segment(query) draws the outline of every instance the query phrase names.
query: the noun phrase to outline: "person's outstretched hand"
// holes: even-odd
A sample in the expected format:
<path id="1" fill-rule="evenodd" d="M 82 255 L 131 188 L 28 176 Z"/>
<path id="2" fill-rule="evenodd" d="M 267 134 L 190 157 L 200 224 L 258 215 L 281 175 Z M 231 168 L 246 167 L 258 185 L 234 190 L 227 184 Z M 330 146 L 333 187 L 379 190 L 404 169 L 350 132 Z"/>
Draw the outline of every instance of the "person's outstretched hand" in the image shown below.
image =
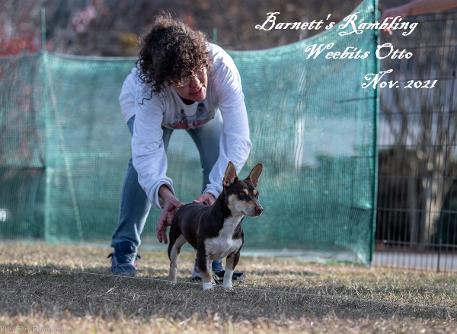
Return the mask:
<path id="1" fill-rule="evenodd" d="M 203 193 L 202 195 L 197 198 L 197 199 L 192 202 L 195 203 L 202 203 L 209 206 L 213 204 L 214 203 L 216 199 L 215 198 L 212 194 L 208 193 Z"/>
<path id="2" fill-rule="evenodd" d="M 167 227 L 171 225 L 173 220 L 174 215 L 179 207 L 183 205 L 170 191 L 166 191 L 164 195 L 160 196 L 163 198 L 163 207 L 158 221 L 156 225 L 156 235 L 159 242 L 167 244 L 168 240 L 166 232 L 167 231 Z"/>

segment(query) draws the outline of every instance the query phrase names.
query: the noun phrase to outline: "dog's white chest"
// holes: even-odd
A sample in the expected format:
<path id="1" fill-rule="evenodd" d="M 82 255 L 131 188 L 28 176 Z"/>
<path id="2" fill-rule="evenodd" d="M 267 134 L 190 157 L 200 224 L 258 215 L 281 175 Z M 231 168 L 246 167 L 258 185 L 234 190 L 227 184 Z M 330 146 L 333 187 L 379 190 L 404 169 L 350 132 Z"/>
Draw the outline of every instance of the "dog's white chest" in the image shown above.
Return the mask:
<path id="1" fill-rule="evenodd" d="M 210 259 L 221 259 L 236 251 L 241 247 L 242 243 L 242 239 L 233 239 L 232 237 L 235 229 L 243 217 L 237 218 L 232 217 L 225 220 L 223 228 L 219 231 L 219 235 L 217 237 L 211 238 L 205 240 L 205 247 L 206 253 Z"/>

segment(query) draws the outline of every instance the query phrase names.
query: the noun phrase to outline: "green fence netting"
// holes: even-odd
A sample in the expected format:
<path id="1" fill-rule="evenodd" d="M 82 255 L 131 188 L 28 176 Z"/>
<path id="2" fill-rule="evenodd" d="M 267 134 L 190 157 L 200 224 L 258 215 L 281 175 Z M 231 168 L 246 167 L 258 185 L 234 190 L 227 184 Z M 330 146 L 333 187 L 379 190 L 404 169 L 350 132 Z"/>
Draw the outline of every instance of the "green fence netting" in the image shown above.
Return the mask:
<path id="1" fill-rule="evenodd" d="M 260 186 L 264 214 L 258 219 L 247 219 L 244 224 L 247 248 L 269 250 L 278 249 L 347 251 L 363 262 L 371 261 L 376 171 L 376 122 L 377 102 L 376 91 L 361 88 L 364 74 L 376 72 L 377 62 L 373 56 L 363 60 L 306 60 L 303 47 L 316 43 L 335 43 L 334 50 L 352 46 L 371 51 L 376 47 L 376 39 L 373 31 L 341 37 L 335 28 L 315 37 L 282 47 L 259 51 L 231 52 L 241 74 L 250 124 L 253 147 L 244 175 L 257 161 L 265 165 Z M 130 151 L 130 137 L 117 104 L 122 83 L 135 61 L 131 59 L 94 58 L 66 56 L 44 53 L 0 59 L 0 236 L 5 239 L 18 238 L 39 238 L 51 241 L 100 241 L 108 243 L 117 223 L 119 194 Z M 174 131 L 169 148 L 169 175 L 174 181 L 179 198 L 187 202 L 198 196 L 201 184 L 201 169 L 197 150 L 185 131 Z M 365 22 L 372 21 L 375 15 L 373 1 L 365 1 L 356 10 Z M 144 232 L 145 240 L 153 242 L 154 223 L 158 216 L 157 210 L 152 211 Z"/>

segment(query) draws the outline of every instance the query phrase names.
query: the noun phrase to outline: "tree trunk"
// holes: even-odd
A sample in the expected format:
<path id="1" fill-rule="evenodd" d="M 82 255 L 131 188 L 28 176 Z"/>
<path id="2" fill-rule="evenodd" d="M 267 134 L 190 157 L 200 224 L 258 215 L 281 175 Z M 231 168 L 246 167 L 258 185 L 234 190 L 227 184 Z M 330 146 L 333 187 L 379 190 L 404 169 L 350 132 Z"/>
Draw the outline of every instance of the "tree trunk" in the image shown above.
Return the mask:
<path id="1" fill-rule="evenodd" d="M 423 193 L 425 213 L 422 219 L 422 224 L 420 236 L 421 247 L 422 249 L 432 243 L 438 229 L 438 221 L 444 202 L 445 196 L 448 190 L 443 181 L 443 172 L 433 171 L 435 172 L 430 173 L 428 177 L 423 179 Z"/>

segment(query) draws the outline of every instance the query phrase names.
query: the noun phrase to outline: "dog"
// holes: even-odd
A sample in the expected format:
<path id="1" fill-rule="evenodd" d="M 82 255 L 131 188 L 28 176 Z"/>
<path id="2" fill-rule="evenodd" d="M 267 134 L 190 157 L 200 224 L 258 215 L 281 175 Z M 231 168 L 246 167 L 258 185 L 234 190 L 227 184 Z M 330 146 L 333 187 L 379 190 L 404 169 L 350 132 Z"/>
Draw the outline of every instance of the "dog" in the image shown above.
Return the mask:
<path id="1" fill-rule="evenodd" d="M 202 275 L 203 291 L 213 288 L 211 269 L 211 260 L 226 258 L 226 268 L 223 280 L 223 286 L 227 289 L 232 289 L 232 276 L 240 256 L 240 251 L 244 242 L 244 236 L 241 223 L 245 216 L 256 217 L 262 215 L 263 209 L 258 200 L 259 193 L 256 188 L 263 169 L 262 164 L 257 164 L 251 171 L 248 177 L 243 180 L 239 180 L 233 163 L 229 162 L 224 175 L 223 184 L 223 191 L 213 204 L 209 206 L 199 203 L 193 203 L 187 204 L 178 209 L 174 216 L 169 234 L 168 254 L 170 262 L 169 278 L 174 285 L 177 281 L 177 257 L 182 246 L 187 242 L 197 251 L 197 259 L 196 264 Z"/>

